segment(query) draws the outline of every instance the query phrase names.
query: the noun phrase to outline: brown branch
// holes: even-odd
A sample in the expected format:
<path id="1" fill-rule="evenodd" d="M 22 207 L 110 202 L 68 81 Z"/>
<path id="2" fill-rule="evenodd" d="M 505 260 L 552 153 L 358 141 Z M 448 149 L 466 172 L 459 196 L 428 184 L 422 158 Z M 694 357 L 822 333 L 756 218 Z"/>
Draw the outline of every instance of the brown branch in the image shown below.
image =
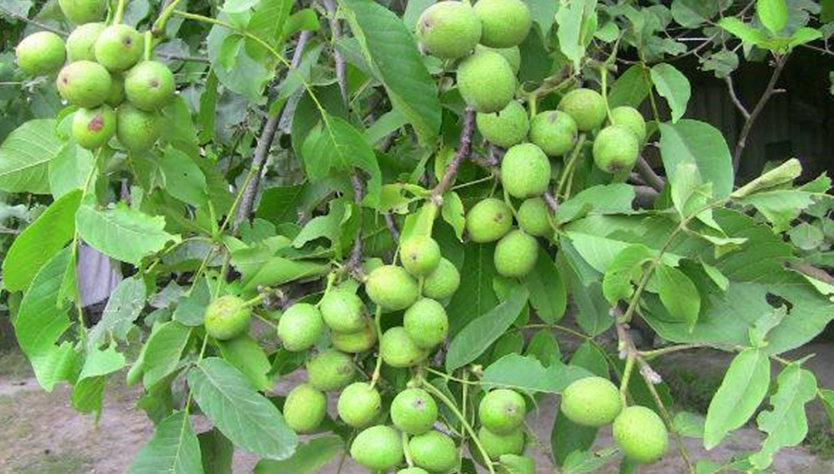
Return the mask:
<path id="1" fill-rule="evenodd" d="M 738 171 L 740 164 L 741 157 L 746 146 L 746 142 L 753 125 L 758 117 L 773 94 L 779 78 L 788 60 L 790 53 L 775 58 L 775 67 L 764 92 L 755 106 L 746 119 L 739 136 L 733 156 L 733 165 L 734 173 Z"/>
<path id="2" fill-rule="evenodd" d="M 7 10 L 6 8 L 0 7 L 0 12 L 12 18 L 29 24 L 37 27 L 43 30 L 48 31 L 63 37 L 68 37 L 69 33 L 56 28 L 51 27 L 35 20 L 30 19 L 24 16 L 14 12 Z"/>
<path id="3" fill-rule="evenodd" d="M 363 245 L 361 228 L 360 228 L 354 241 L 350 257 L 345 267 L 353 274 L 356 276 L 361 276 L 361 265 Z M 357 173 L 351 176 L 351 183 L 354 194 L 354 201 L 358 207 L 360 206 L 365 194 L 364 185 Z"/>
<path id="4" fill-rule="evenodd" d="M 655 172 L 646 160 L 642 156 L 638 158 L 636 165 L 636 171 L 647 185 L 659 192 L 665 187 L 665 180 Z"/>
<path id="5" fill-rule="evenodd" d="M 210 63 L 210 59 L 206 57 L 194 56 L 187 56 L 183 55 L 173 54 L 162 52 L 154 52 L 155 55 L 161 58 L 175 61 L 194 62 L 206 63 Z"/>
<path id="6" fill-rule="evenodd" d="M 384 216 L 385 221 L 392 238 L 396 242 L 398 242 L 400 237 L 400 233 L 396 222 L 393 217 L 391 213 L 385 213 Z"/>
<path id="7" fill-rule="evenodd" d="M 548 190 L 543 195 L 543 199 L 553 214 L 557 212 L 560 206 L 558 201 Z"/>
<path id="8" fill-rule="evenodd" d="M 336 47 L 335 43 L 341 35 L 341 30 L 339 22 L 336 16 L 336 7 L 333 0 L 321 0 L 329 15 L 329 21 L 334 44 L 333 47 L 336 76 L 342 98 L 346 105 L 349 103 L 346 74 L 346 62 L 340 51 Z"/>
<path id="9" fill-rule="evenodd" d="M 655 200 L 659 194 L 659 192 L 653 188 L 648 186 L 642 186 L 638 185 L 633 187 L 635 194 L 635 202 L 638 208 L 647 209 L 653 208 Z"/>
<path id="10" fill-rule="evenodd" d="M 743 104 L 737 96 L 732 79 L 732 75 L 727 75 L 725 79 L 730 97 L 732 101 L 735 106 L 747 121 L 750 117 L 750 113 Z"/>
<path id="11" fill-rule="evenodd" d="M 276 114 L 267 120 L 259 137 L 253 159 L 252 167 L 258 167 L 258 172 L 254 174 L 243 193 L 242 198 L 235 217 L 234 228 L 236 231 L 244 221 L 248 220 L 253 208 L 256 195 L 259 187 L 261 175 L 272 145 L 276 132 L 281 120 L 281 114 Z M 291 69 L 297 68 L 301 60 L 305 46 L 311 35 L 309 31 L 304 31 L 300 34 L 291 63 Z"/>
<path id="12" fill-rule="evenodd" d="M 435 203 L 439 203 L 443 194 L 450 188 L 453 181 L 456 176 L 460 166 L 464 161 L 470 157 L 475 126 L 475 111 L 467 107 L 462 118 L 463 122 L 460 135 L 459 147 L 453 159 L 447 167 L 444 175 L 432 192 L 432 199 Z"/>

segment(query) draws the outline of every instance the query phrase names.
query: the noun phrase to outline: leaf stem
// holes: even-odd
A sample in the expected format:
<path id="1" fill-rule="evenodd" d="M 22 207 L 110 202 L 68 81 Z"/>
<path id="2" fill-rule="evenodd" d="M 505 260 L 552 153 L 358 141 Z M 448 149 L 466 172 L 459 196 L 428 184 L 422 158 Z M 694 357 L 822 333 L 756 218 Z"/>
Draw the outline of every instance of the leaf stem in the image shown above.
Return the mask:
<path id="1" fill-rule="evenodd" d="M 377 358 L 374 371 L 371 378 L 370 387 L 374 388 L 379 380 L 381 373 L 382 360 L 381 349 L 380 345 L 377 355 Z M 374 326 L 377 336 L 378 343 L 381 342 L 382 335 L 381 326 L 382 306 L 377 306 L 375 311 Z"/>
<path id="2" fill-rule="evenodd" d="M 431 393 L 434 397 L 438 399 L 452 411 L 455 416 L 461 421 L 465 431 L 469 433 L 472 441 L 474 442 L 488 469 L 491 474 L 495 474 L 494 466 L 490 458 L 477 435 L 472 427 L 458 408 L 453 401 L 449 399 L 446 395 L 427 381 L 424 380 L 422 384 L 425 390 Z"/>
<path id="3" fill-rule="evenodd" d="M 117 7 L 113 19 L 113 24 L 115 25 L 120 24 L 123 20 L 127 0 L 118 0 Z"/>
<path id="4" fill-rule="evenodd" d="M 578 136 L 577 142 L 562 171 L 560 179 L 556 191 L 556 197 L 562 197 L 562 193 L 569 174 L 572 176 L 575 165 L 580 155 L 586 139 L 586 134 L 582 133 Z"/>

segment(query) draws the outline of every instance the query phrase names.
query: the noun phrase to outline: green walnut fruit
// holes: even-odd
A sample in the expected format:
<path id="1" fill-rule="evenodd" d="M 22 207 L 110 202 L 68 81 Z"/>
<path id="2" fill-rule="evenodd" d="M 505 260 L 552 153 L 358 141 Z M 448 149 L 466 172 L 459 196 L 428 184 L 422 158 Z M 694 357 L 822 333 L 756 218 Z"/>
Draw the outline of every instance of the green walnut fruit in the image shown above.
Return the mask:
<path id="1" fill-rule="evenodd" d="M 478 412 L 481 425 L 495 434 L 504 435 L 508 434 L 518 429 L 522 426 L 526 412 L 526 403 L 523 397 L 515 391 L 507 389 L 494 389 L 485 395 L 480 403 Z"/>
<path id="2" fill-rule="evenodd" d="M 123 103 L 125 98 L 124 85 L 124 80 L 122 76 L 117 74 L 111 74 L 111 86 L 107 98 L 105 102 L 112 107 L 117 107 Z"/>
<path id="3" fill-rule="evenodd" d="M 552 110 L 537 114 L 532 120 L 530 132 L 530 141 L 541 148 L 547 155 L 556 157 L 565 155 L 573 149 L 576 143 L 578 136 L 578 128 L 574 119 L 566 113 L 556 110 Z"/>
<path id="4" fill-rule="evenodd" d="M 540 147 L 530 143 L 526 143 L 514 146 L 508 150 L 501 162 L 501 180 L 503 188 L 512 196 L 520 199 L 541 195 L 546 191 L 551 179 L 551 168 L 550 161 Z"/>
<path id="5" fill-rule="evenodd" d="M 66 54 L 64 42 L 61 37 L 54 33 L 45 31 L 41 31 L 30 35 L 24 38 L 18 45 L 16 49 L 17 63 L 19 68 L 28 74 L 34 76 L 51 74 L 60 70 L 64 63 Z"/>
<path id="6" fill-rule="evenodd" d="M 628 106 L 620 106 L 611 110 L 611 123 L 614 125 L 618 125 L 623 126 L 631 130 L 635 135 L 641 144 L 645 141 L 647 133 L 647 128 L 645 120 L 640 112 L 635 108 Z"/>
<path id="7" fill-rule="evenodd" d="M 419 296 L 419 287 L 416 280 L 403 268 L 395 265 L 384 265 L 375 269 L 369 274 L 365 284 L 365 289 L 368 296 L 374 303 L 389 311 L 395 311 L 405 309 L 416 301 Z"/>
<path id="8" fill-rule="evenodd" d="M 128 150 L 134 152 L 149 150 L 154 145 L 161 135 L 162 120 L 158 114 L 144 111 L 136 108 L 130 104 L 124 104 L 118 108 L 117 115 L 117 137 L 120 143 Z"/>
<path id="9" fill-rule="evenodd" d="M 88 61 L 78 61 L 64 66 L 58 76 L 56 83 L 60 95 L 71 104 L 79 107 L 94 108 L 104 103 L 107 98 L 111 85 L 110 75 L 105 68 L 94 62 Z"/>
<path id="10" fill-rule="evenodd" d="M 400 368 L 406 368 L 415 366 L 424 360 L 427 356 L 428 352 L 416 345 L 414 341 L 410 338 L 407 331 L 403 327 L 397 326 L 389 329 L 383 334 L 380 340 L 380 355 L 385 363 L 391 367 Z"/>
<path id="11" fill-rule="evenodd" d="M 357 382 L 348 386 L 343 390 L 338 399 L 337 408 L 339 416 L 346 424 L 354 428 L 363 428 L 371 424 L 380 415 L 382 404 L 381 397 L 378 391 L 365 382 Z"/>
<path id="12" fill-rule="evenodd" d="M 534 236 L 545 237 L 552 236 L 554 232 L 550 224 L 548 217 L 550 211 L 544 199 L 539 197 L 529 198 L 522 202 L 517 211 L 516 216 L 519 227 L 526 233 Z"/>
<path id="13" fill-rule="evenodd" d="M 58 3 L 65 16 L 72 22 L 78 25 L 82 25 L 88 23 L 102 20 L 107 9 L 108 4 L 107 0 L 59 0 Z"/>
<path id="14" fill-rule="evenodd" d="M 478 113 L 476 117 L 476 122 L 481 135 L 489 142 L 500 147 L 507 148 L 520 143 L 526 138 L 530 126 L 527 112 L 523 106 L 515 101 L 510 101 L 508 105 L 502 110 L 496 113 Z"/>
<path id="15" fill-rule="evenodd" d="M 612 125 L 602 129 L 595 138 L 592 151 L 594 162 L 599 169 L 609 173 L 616 173 L 625 170 L 630 170 L 636 162 L 639 156 L 639 143 L 637 137 L 629 128 L 619 125 Z"/>
<path id="16" fill-rule="evenodd" d="M 305 366 L 307 371 L 308 381 L 312 386 L 318 390 L 325 391 L 335 391 L 340 390 L 352 382 L 355 374 L 355 369 L 351 357 L 341 352 L 333 350 L 329 350 L 323 352 L 308 360 Z"/>
<path id="17" fill-rule="evenodd" d="M 467 230 L 470 238 L 473 242 L 480 243 L 492 242 L 498 240 L 511 230 L 513 219 L 512 211 L 504 201 L 494 198 L 488 198 L 480 201 L 473 206 L 467 214 L 465 224 Z"/>
<path id="18" fill-rule="evenodd" d="M 530 31 L 532 22 L 530 10 L 522 0 L 479 0 L 473 8 L 475 13 L 482 23 L 481 43 L 490 47 L 505 48 L 519 45 L 525 40 Z"/>
<path id="19" fill-rule="evenodd" d="M 430 431 L 424 434 L 413 436 L 408 442 L 409 452 L 413 462 L 418 466 L 431 472 L 438 473 L 445 473 L 458 466 L 458 450 L 453 440 L 448 436 L 437 431 Z"/>
<path id="20" fill-rule="evenodd" d="M 409 467 L 411 468 L 407 468 L 399 470 L 396 474 L 429 474 L 429 472 L 421 468 L 417 467 Z"/>
<path id="21" fill-rule="evenodd" d="M 455 59 L 468 54 L 474 49 L 481 37 L 481 22 L 469 4 L 460 1 L 453 0 L 438 2 L 426 9 L 419 18 L 417 25 L 417 34 L 420 41 L 429 53 L 437 57 L 445 59 Z"/>
<path id="22" fill-rule="evenodd" d="M 502 238 L 498 243 L 495 249 L 494 256 L 494 262 L 497 273 L 508 278 L 522 278 L 531 272 L 535 266 L 538 255 L 538 242 L 534 237 L 520 230 L 514 230 Z"/>
<path id="23" fill-rule="evenodd" d="M 572 117 L 576 123 L 578 130 L 582 132 L 586 132 L 597 128 L 602 125 L 606 117 L 606 108 L 605 101 L 599 93 L 590 89 L 581 88 L 570 91 L 563 97 L 558 106 L 558 109 L 566 113 Z"/>
<path id="24" fill-rule="evenodd" d="M 617 444 L 626 457 L 640 464 L 651 464 L 661 459 L 668 450 L 668 432 L 662 419 L 653 411 L 647 408 L 639 406 L 633 406 L 625 409 L 614 421 L 613 430 L 614 437 Z"/>
<path id="25" fill-rule="evenodd" d="M 320 426 L 326 415 L 327 405 L 327 399 L 325 394 L 308 384 L 300 384 L 291 390 L 285 401 L 283 409 L 283 416 L 288 426 L 294 431 L 301 434 L 306 434 L 313 433 Z"/>
<path id="26" fill-rule="evenodd" d="M 165 64 L 155 61 L 143 61 L 129 70 L 124 79 L 124 88 L 127 99 L 137 108 L 148 111 L 155 111 L 170 103 L 175 94 L 176 84 L 173 73 Z"/>
<path id="27" fill-rule="evenodd" d="M 116 24 L 108 27 L 100 34 L 95 44 L 95 55 L 98 62 L 110 71 L 119 72 L 124 71 L 134 66 L 141 59 L 144 52 L 144 38 L 135 28 L 122 24 Z"/>
<path id="28" fill-rule="evenodd" d="M 454 264 L 445 258 L 441 258 L 437 268 L 431 273 L 425 277 L 423 287 L 423 295 L 429 298 L 440 300 L 450 298 L 457 290 L 460 284 L 460 274 Z"/>
<path id="29" fill-rule="evenodd" d="M 422 236 L 414 236 L 404 241 L 401 246 L 400 253 L 402 264 L 406 271 L 415 276 L 424 276 L 429 274 L 437 268 L 441 258 L 441 253 L 440 248 L 436 241 L 430 237 Z"/>
<path id="30" fill-rule="evenodd" d="M 367 325 L 365 314 L 365 307 L 360 297 L 350 290 L 343 288 L 336 288 L 330 290 L 324 295 L 319 303 L 319 308 L 325 324 L 332 330 L 338 332 L 350 333 L 362 331 Z"/>
<path id="31" fill-rule="evenodd" d="M 117 116 L 115 111 L 109 105 L 102 105 L 94 109 L 89 109 L 81 108 L 76 111 L 73 118 L 72 127 L 72 133 L 75 140 L 80 146 L 89 149 L 96 149 L 106 144 L 111 137 L 115 134 L 117 127 Z"/>
<path id="32" fill-rule="evenodd" d="M 229 340 L 247 332 L 250 323 L 251 315 L 251 309 L 245 306 L 245 301 L 237 296 L 231 295 L 225 295 L 211 302 L 205 311 L 204 322 L 206 333 L 210 336 L 218 340 Z"/>
<path id="33" fill-rule="evenodd" d="M 297 303 L 287 309 L 280 318 L 277 328 L 277 334 L 282 343 L 284 349 L 291 352 L 298 352 L 306 350 L 313 347 L 322 334 L 324 325 L 321 314 L 315 306 L 305 303 Z"/>
<path id="34" fill-rule="evenodd" d="M 425 349 L 430 349 L 444 341 L 448 333 L 449 325 L 447 314 L 443 306 L 435 300 L 428 298 L 422 298 L 416 302 L 406 310 L 403 321 L 405 330 L 412 341 L 419 347 Z"/>
<path id="35" fill-rule="evenodd" d="M 373 348 L 377 341 L 377 335 L 375 330 L 370 324 L 366 324 L 363 329 L 357 332 L 348 333 L 332 331 L 330 334 L 331 342 L 334 348 L 347 353 L 358 353 L 367 351 Z"/>
<path id="36" fill-rule="evenodd" d="M 498 460 L 501 456 L 510 454 L 513 455 L 519 455 L 523 453 L 525 445 L 525 437 L 523 429 L 519 428 L 512 431 L 507 434 L 502 435 L 494 433 L 484 427 L 480 427 L 478 434 L 479 439 L 484 449 L 491 460 Z"/>
<path id="37" fill-rule="evenodd" d="M 568 419 L 579 425 L 597 428 L 607 425 L 613 422 L 622 410 L 622 402 L 618 388 L 610 380 L 600 377 L 588 377 L 573 382 L 563 393 L 560 409 Z"/>
<path id="38" fill-rule="evenodd" d="M 389 426 L 377 425 L 361 431 L 354 440 L 350 449 L 350 455 L 356 463 L 373 471 L 387 471 L 402 463 L 404 458 L 401 436 L 398 432 Z"/>
<path id="39" fill-rule="evenodd" d="M 468 106 L 478 112 L 485 113 L 497 112 L 503 110 L 514 97 L 516 88 L 516 78 L 508 62 L 498 53 L 488 50 L 481 50 L 462 61 L 458 67 L 456 74 L 459 92 Z"/>
<path id="40" fill-rule="evenodd" d="M 479 44 L 476 48 L 476 52 L 480 50 L 488 50 L 496 52 L 504 57 L 509 64 L 514 74 L 517 75 L 520 69 L 521 59 L 520 49 L 516 46 L 507 48 L 492 48 Z"/>
<path id="41" fill-rule="evenodd" d="M 422 389 L 416 388 L 410 388 L 398 393 L 391 404 L 390 413 L 392 421 L 397 428 L 409 435 L 419 435 L 427 432 L 432 428 L 438 417 L 438 408 L 436 403 L 429 393 Z"/>
<path id="42" fill-rule="evenodd" d="M 94 49 L 96 41 L 106 27 L 105 23 L 96 22 L 82 25 L 73 30 L 67 39 L 66 45 L 67 57 L 68 61 L 71 62 L 82 60 L 95 61 L 95 54 Z"/>

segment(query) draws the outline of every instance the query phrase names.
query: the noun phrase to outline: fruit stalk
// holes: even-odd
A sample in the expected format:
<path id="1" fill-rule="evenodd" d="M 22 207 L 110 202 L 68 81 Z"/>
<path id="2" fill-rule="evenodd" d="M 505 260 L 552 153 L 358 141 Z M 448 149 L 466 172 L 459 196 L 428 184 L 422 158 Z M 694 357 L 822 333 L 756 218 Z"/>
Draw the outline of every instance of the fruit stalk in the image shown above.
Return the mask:
<path id="1" fill-rule="evenodd" d="M 475 444 L 487 467 L 491 474 L 495 474 L 493 464 L 490 458 L 474 430 L 465 417 L 453 402 L 442 392 L 427 381 L 423 381 L 422 387 L 449 408 L 453 413 L 461 422 L 465 430 Z"/>

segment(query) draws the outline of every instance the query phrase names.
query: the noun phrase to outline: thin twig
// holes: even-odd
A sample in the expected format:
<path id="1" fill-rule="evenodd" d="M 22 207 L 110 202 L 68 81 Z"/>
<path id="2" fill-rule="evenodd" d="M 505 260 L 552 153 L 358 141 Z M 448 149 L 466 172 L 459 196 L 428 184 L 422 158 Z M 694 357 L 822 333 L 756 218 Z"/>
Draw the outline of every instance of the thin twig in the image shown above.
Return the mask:
<path id="1" fill-rule="evenodd" d="M 361 276 L 361 265 L 363 245 L 361 228 L 360 228 L 354 241 L 350 257 L 346 265 L 347 269 L 354 275 Z M 351 182 L 354 193 L 354 201 L 358 207 L 360 206 L 365 194 L 364 185 L 358 173 L 351 176 Z"/>
<path id="2" fill-rule="evenodd" d="M 0 7 L 0 12 L 10 17 L 37 27 L 46 31 L 48 31 L 63 37 L 68 37 L 69 33 L 49 26 L 39 22 L 35 20 L 30 19 L 24 16 L 14 12 L 7 10 L 6 8 Z"/>
<path id="3" fill-rule="evenodd" d="M 746 119 L 739 136 L 733 156 L 733 168 L 736 173 L 739 169 L 741 157 L 745 148 L 747 139 L 754 123 L 773 94 L 779 78 L 788 60 L 790 53 L 775 58 L 775 66 L 769 82 L 764 92 L 755 106 Z"/>
<path id="4" fill-rule="evenodd" d="M 464 113 L 458 150 L 452 160 L 447 167 L 444 176 L 436 186 L 432 192 L 432 201 L 439 203 L 443 194 L 449 189 L 458 171 L 461 164 L 470 157 L 475 126 L 475 112 L 472 108 L 467 108 Z"/>
<path id="5" fill-rule="evenodd" d="M 647 185 L 659 192 L 661 191 L 665 185 L 665 180 L 656 173 L 645 159 L 641 156 L 637 159 L 636 168 L 637 172 Z"/>
<path id="6" fill-rule="evenodd" d="M 548 191 L 543 194 L 543 198 L 548 207 L 550 208 L 551 212 L 555 214 L 558 210 L 560 206 L 556 198 Z"/>
<path id="7" fill-rule="evenodd" d="M 256 194 L 259 187 L 262 170 L 268 156 L 279 124 L 281 120 L 281 114 L 276 114 L 267 120 L 264 126 L 258 141 L 254 155 L 252 166 L 258 168 L 258 171 L 249 182 L 245 190 L 235 218 L 234 227 L 236 231 L 242 223 L 248 219 L 252 211 Z M 305 46 L 311 35 L 309 31 L 304 31 L 300 34 L 291 63 L 293 69 L 297 68 L 301 60 Z"/>
<path id="8" fill-rule="evenodd" d="M 189 56 L 159 52 L 158 51 L 153 53 L 160 58 L 176 61 L 207 63 L 210 63 L 210 59 L 206 57 L 194 56 Z"/>
<path id="9" fill-rule="evenodd" d="M 732 75 L 727 75 L 725 79 L 730 97 L 732 101 L 735 106 L 746 120 L 750 119 L 750 113 L 743 104 L 738 97 L 735 90 L 732 78 Z"/>
<path id="10" fill-rule="evenodd" d="M 400 233 L 396 222 L 393 217 L 390 213 L 385 213 L 384 218 L 388 229 L 394 241 L 398 242 L 400 237 Z"/>
<path id="11" fill-rule="evenodd" d="M 333 42 L 333 49 L 336 75 L 343 101 L 347 104 L 349 100 L 347 89 L 346 68 L 346 62 L 340 51 L 337 49 L 336 44 L 341 34 L 341 29 L 336 14 L 336 7 L 333 0 L 321 0 L 329 15 L 329 20 Z"/>

